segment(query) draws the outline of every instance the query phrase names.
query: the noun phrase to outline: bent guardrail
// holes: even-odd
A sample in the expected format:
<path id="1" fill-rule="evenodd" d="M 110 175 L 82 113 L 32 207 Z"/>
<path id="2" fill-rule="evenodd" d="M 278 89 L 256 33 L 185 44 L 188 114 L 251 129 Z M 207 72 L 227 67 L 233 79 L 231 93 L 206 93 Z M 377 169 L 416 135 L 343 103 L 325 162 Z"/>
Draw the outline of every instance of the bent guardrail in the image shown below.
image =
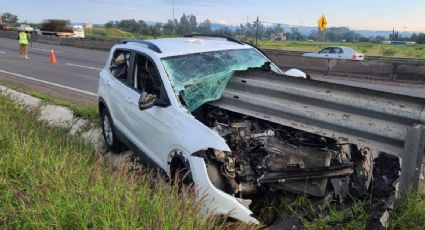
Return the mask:
<path id="1" fill-rule="evenodd" d="M 367 147 L 385 152 L 403 158 L 401 184 L 403 189 L 409 186 L 418 186 L 420 167 L 413 167 L 422 164 L 425 142 L 425 99 L 394 94 L 332 83 L 283 76 L 271 73 L 267 73 L 255 70 L 236 73 L 230 81 L 220 100 L 210 103 L 222 108 L 298 129 L 336 139 L 345 143 L 352 143 L 362 147 Z"/>

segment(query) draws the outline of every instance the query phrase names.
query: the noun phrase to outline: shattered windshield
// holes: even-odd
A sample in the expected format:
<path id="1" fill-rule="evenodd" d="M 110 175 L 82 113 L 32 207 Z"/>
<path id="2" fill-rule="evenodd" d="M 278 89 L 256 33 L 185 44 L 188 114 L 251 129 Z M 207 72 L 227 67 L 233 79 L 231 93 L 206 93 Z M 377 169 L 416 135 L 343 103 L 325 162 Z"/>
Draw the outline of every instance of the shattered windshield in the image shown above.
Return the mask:
<path id="1" fill-rule="evenodd" d="M 181 95 L 190 112 L 192 112 L 203 104 L 209 101 L 218 100 L 221 96 L 227 84 L 235 71 L 242 70 L 246 70 L 250 68 L 262 67 L 268 60 L 256 50 L 252 49 L 242 49 L 240 50 L 228 50 L 200 53 L 164 58 L 162 61 L 166 70 L 174 90 Z M 272 65 L 272 71 L 279 72 L 278 68 Z"/>

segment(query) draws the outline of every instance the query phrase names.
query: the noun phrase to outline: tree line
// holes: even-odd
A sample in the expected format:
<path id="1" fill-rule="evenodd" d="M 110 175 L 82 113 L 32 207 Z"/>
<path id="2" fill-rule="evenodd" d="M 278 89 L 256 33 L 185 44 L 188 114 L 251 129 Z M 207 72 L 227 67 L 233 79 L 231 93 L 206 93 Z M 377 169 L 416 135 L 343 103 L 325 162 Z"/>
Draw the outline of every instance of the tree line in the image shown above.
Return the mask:
<path id="1" fill-rule="evenodd" d="M 171 36 L 179 36 L 194 33 L 200 33 L 222 35 L 237 38 L 243 40 L 254 40 L 256 37 L 261 40 L 268 39 L 272 39 L 275 34 L 284 34 L 287 40 L 317 40 L 336 41 L 359 42 L 378 42 L 386 40 L 404 40 L 415 41 L 419 44 L 425 44 L 425 33 L 414 34 L 410 37 L 401 37 L 398 32 L 394 32 L 387 37 L 378 36 L 370 38 L 364 36 L 346 27 L 332 27 L 327 29 L 325 35 L 321 34 L 317 31 L 313 31 L 308 35 L 303 35 L 297 27 L 292 27 L 289 31 L 285 31 L 281 24 L 277 24 L 270 26 L 265 26 L 261 21 L 243 24 L 240 24 L 238 28 L 230 28 L 225 26 L 221 26 L 217 29 L 213 29 L 212 24 L 208 19 L 198 23 L 196 16 L 183 14 L 179 19 L 170 19 L 165 23 L 157 23 L 149 25 L 143 20 L 137 21 L 133 19 L 117 21 L 110 21 L 104 25 L 107 28 L 118 28 L 124 31 L 157 37 L 162 35 Z"/>
<path id="2" fill-rule="evenodd" d="M 195 15 L 188 15 L 184 14 L 178 19 L 170 19 L 165 23 L 155 23 L 150 25 L 143 20 L 137 20 L 132 19 L 116 21 L 110 21 L 103 25 L 107 28 L 117 28 L 128 32 L 135 33 L 157 37 L 164 35 L 169 36 L 179 36 L 194 33 L 200 33 L 221 35 L 238 38 L 242 40 L 253 41 L 257 36 L 259 40 L 272 39 L 275 34 L 284 34 L 288 40 L 309 40 L 324 39 L 327 41 L 344 41 L 353 42 L 360 41 L 364 42 L 375 41 L 377 42 L 387 40 L 405 40 L 414 41 L 420 44 L 425 44 L 425 33 L 414 34 L 410 37 L 401 37 L 398 32 L 393 31 L 388 38 L 377 36 L 373 38 L 367 38 L 346 27 L 332 27 L 327 29 L 325 35 L 317 33 L 319 31 L 313 31 L 308 35 L 303 35 L 297 27 L 292 27 L 289 31 L 285 31 L 281 24 L 277 24 L 270 26 L 265 26 L 261 21 L 257 22 L 248 22 L 245 24 L 241 24 L 236 28 L 231 28 L 224 26 L 214 29 L 210 20 L 205 20 L 199 23 Z M 18 16 L 8 12 L 0 14 L 1 22 L 17 26 L 19 21 Z"/>

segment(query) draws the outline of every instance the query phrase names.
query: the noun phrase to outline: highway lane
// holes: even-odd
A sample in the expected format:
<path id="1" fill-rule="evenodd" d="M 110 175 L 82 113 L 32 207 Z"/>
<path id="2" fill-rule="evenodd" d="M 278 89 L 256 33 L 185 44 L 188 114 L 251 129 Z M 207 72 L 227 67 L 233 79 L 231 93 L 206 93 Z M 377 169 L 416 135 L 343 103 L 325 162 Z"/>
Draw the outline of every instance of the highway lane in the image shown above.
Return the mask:
<path id="1" fill-rule="evenodd" d="M 18 77 L 27 77 L 26 80 L 31 79 L 38 79 L 42 83 L 51 83 L 50 86 L 55 87 L 59 85 L 66 87 L 89 92 L 92 94 L 96 93 L 97 89 L 98 74 L 105 64 L 109 52 L 103 51 L 38 43 L 34 43 L 30 51 L 30 60 L 25 60 L 19 59 L 19 47 L 16 40 L 0 38 L 0 74 Z M 367 81 L 352 80 L 343 78 L 332 78 L 324 76 L 314 77 L 314 79 L 365 88 L 394 93 L 425 98 L 425 85 L 403 84 L 397 84 L 385 82 Z M 57 65 L 50 64 L 50 49 L 56 50 Z"/>
<path id="2" fill-rule="evenodd" d="M 30 60 L 25 60 L 19 59 L 19 47 L 16 40 L 0 38 L 0 70 L 15 74 L 27 76 L 45 81 L 91 92 L 96 92 L 97 88 L 98 75 L 100 70 L 104 66 L 109 53 L 105 51 L 92 50 L 38 43 L 34 43 L 30 51 Z M 56 57 L 58 64 L 54 65 L 50 64 L 50 49 L 56 50 Z"/>

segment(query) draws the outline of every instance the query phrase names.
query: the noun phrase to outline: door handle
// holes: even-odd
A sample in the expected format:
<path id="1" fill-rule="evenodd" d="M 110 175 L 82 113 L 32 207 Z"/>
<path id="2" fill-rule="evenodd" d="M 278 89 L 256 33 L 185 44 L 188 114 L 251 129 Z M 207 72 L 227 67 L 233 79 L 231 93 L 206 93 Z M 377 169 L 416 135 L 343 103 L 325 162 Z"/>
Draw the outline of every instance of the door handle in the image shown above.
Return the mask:
<path id="1" fill-rule="evenodd" d="M 105 84 L 109 87 L 111 86 L 111 84 L 109 80 L 105 80 Z"/>

